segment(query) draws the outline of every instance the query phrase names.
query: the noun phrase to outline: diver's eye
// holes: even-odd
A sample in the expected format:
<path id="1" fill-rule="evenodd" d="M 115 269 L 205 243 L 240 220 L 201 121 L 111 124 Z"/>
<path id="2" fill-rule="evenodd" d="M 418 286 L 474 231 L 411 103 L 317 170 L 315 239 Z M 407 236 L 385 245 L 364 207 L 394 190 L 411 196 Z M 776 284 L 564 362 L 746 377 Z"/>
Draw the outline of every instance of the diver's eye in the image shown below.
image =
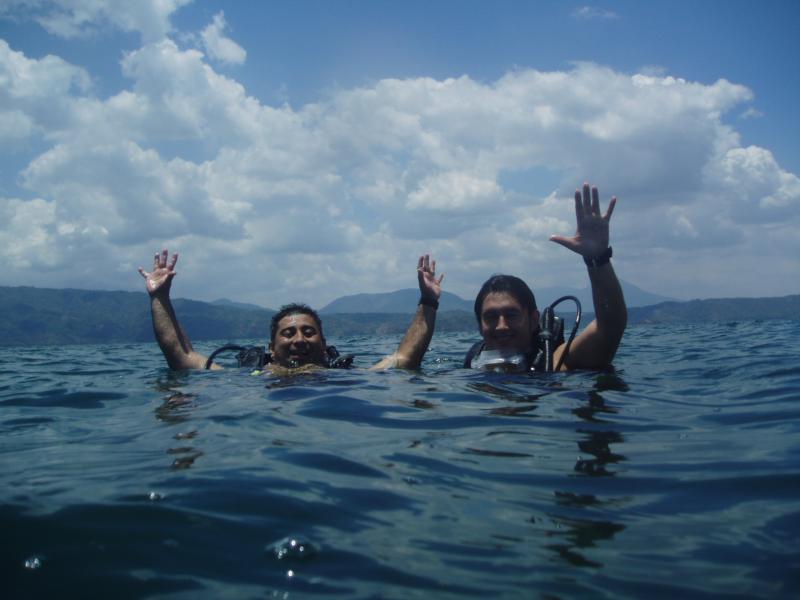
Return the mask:
<path id="1" fill-rule="evenodd" d="M 287 338 L 291 338 L 295 336 L 297 330 L 293 327 L 289 327 L 284 329 L 280 331 L 281 336 Z"/>
<path id="2" fill-rule="evenodd" d="M 305 326 L 300 329 L 305 337 L 313 337 L 317 333 L 316 329 L 310 326 Z"/>
<path id="3" fill-rule="evenodd" d="M 484 322 L 489 323 L 496 323 L 499 318 L 499 314 L 493 311 L 488 311 L 483 314 L 483 318 Z"/>

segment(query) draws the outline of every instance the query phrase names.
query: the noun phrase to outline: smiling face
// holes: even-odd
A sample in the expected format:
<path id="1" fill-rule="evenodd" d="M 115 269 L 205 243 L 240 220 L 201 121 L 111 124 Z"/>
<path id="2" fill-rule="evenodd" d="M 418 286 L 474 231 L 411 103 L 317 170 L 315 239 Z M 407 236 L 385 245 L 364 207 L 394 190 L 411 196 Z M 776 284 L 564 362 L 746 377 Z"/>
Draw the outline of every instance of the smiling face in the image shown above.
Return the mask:
<path id="1" fill-rule="evenodd" d="M 512 351 L 516 353 L 526 353 L 532 350 L 535 331 L 538 325 L 539 312 L 535 310 L 531 313 L 513 296 L 506 292 L 493 292 L 486 295 L 483 301 L 480 314 L 480 327 L 486 350 L 497 350 Z"/>
<path id="2" fill-rule="evenodd" d="M 294 367 L 310 364 L 325 365 L 325 340 L 314 318 L 310 315 L 301 313 L 284 316 L 278 323 L 274 338 L 270 345 L 274 361 L 281 366 Z"/>

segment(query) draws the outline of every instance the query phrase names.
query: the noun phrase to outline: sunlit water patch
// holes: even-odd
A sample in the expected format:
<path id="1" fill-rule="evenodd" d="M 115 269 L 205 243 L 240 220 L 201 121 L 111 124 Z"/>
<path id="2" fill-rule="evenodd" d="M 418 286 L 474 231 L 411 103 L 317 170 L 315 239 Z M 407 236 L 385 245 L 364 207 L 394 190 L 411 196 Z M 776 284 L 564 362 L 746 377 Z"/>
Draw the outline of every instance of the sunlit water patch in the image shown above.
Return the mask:
<path id="1" fill-rule="evenodd" d="M 631 327 L 616 360 L 616 372 L 521 376 L 481 374 L 457 368 L 474 336 L 437 334 L 420 372 L 325 371 L 284 378 L 253 377 L 246 371 L 169 373 L 155 344 L 4 349 L 0 354 L 0 518 L 3 597 L 153 598 L 459 598 L 468 597 L 793 598 L 800 592 L 800 374 L 798 321 Z M 358 366 L 367 367 L 398 344 L 397 337 L 334 339 L 341 350 L 358 354 Z M 198 344 L 207 353 L 214 344 Z"/>

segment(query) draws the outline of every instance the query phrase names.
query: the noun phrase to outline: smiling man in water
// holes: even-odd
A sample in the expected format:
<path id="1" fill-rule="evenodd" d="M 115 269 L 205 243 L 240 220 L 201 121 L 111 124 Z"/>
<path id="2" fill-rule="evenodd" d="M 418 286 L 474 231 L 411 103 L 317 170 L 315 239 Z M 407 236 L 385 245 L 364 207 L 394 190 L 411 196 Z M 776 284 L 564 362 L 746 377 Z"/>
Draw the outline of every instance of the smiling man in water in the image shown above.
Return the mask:
<path id="1" fill-rule="evenodd" d="M 621 287 L 610 262 L 612 251 L 609 245 L 609 223 L 617 198 L 612 197 L 605 214 L 601 214 L 598 189 L 585 182 L 582 191 L 576 190 L 574 198 L 577 224 L 577 232 L 571 237 L 552 235 L 550 239 L 581 255 L 588 269 L 596 318 L 576 337 L 571 345 L 554 339 L 552 357 L 547 356 L 545 340 L 547 333 L 540 329 L 540 316 L 533 293 L 523 280 L 509 275 L 494 275 L 484 283 L 475 300 L 474 311 L 483 340 L 472 347 L 465 360 L 465 367 L 517 372 L 547 370 L 547 364 L 559 370 L 604 368 L 611 364 L 627 324 L 627 311 Z"/>
<path id="2" fill-rule="evenodd" d="M 307 305 L 295 303 L 283 306 L 271 319 L 269 348 L 271 356 L 270 370 L 314 367 L 336 367 L 342 364 L 332 347 L 327 347 L 319 315 Z M 178 256 L 176 252 L 170 260 L 168 249 L 154 255 L 153 271 L 148 272 L 140 267 L 139 271 L 146 281 L 146 286 L 151 302 L 151 312 L 155 336 L 170 368 L 178 370 L 206 368 L 208 358 L 194 350 L 188 336 L 180 325 L 170 299 L 170 291 Z M 408 369 L 418 368 L 433 334 L 443 275 L 436 277 L 436 262 L 427 255 L 419 256 L 417 268 L 420 298 L 416 313 L 408 330 L 395 353 L 374 365 L 371 369 L 403 368 Z M 215 363 L 210 363 L 209 369 L 222 369 Z"/>

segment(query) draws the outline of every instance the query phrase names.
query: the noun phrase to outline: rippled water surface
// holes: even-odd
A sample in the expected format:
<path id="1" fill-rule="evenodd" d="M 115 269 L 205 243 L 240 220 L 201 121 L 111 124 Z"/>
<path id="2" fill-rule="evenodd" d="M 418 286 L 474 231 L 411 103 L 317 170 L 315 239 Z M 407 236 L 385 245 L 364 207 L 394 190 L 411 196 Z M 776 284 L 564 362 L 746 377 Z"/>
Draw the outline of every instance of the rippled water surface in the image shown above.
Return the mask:
<path id="1" fill-rule="evenodd" d="M 155 344 L 0 350 L 0 571 L 4 598 L 463 598 L 800 598 L 800 322 L 773 321 L 675 326 L 639 326 L 628 329 L 613 374 L 588 372 L 527 377 L 480 374 L 455 368 L 473 339 L 471 335 L 437 335 L 420 372 L 329 371 L 279 379 L 251 376 L 245 371 L 169 373 Z M 359 354 L 358 364 L 366 367 L 396 346 L 398 338 L 333 340 L 341 350 Z M 216 344 L 197 344 L 206 353 Z"/>

